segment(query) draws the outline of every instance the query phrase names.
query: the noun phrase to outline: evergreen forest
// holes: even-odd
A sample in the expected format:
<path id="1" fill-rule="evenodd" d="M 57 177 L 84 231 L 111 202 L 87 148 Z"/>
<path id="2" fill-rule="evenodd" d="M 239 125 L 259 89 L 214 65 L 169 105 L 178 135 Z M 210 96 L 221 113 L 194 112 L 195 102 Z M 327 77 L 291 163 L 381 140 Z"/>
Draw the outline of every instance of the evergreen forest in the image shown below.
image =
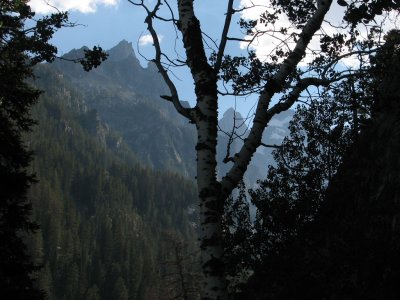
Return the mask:
<path id="1" fill-rule="evenodd" d="M 98 3 L 117 7 L 118 1 L 57 2 L 66 12 L 46 1 L 52 12 L 45 15 L 34 0 L 0 1 L 0 298 L 7 300 L 286 300 L 400 300 L 400 32 L 399 28 L 400 4 L 399 0 L 270 0 L 227 0 L 222 16 L 210 31 L 210 23 L 216 17 L 200 1 L 186 0 L 128 0 L 129 7 L 141 11 L 147 32 L 139 37 L 136 50 L 126 39 L 106 51 L 100 46 L 75 48 L 62 55 L 52 41 L 57 31 L 82 25 L 69 20 L 73 9 L 95 13 Z M 247 103 L 247 116 L 240 112 L 237 100 Z M 186 88 L 191 88 L 193 100 L 182 99 Z M 164 39 L 165 28 L 174 34 L 175 40 Z M 233 104 L 224 113 L 222 107 L 227 103 Z M 182 67 L 186 73 L 173 72 Z M 221 28 L 216 39 L 217 23 Z M 219 10 L 222 1 L 214 4 Z"/>
<path id="2" fill-rule="evenodd" d="M 192 182 L 175 173 L 153 170 L 141 163 L 118 134 L 109 129 L 100 119 L 96 111 L 88 109 L 81 94 L 75 90 L 57 73 L 48 65 L 37 66 L 35 86 L 46 91 L 33 111 L 33 117 L 40 123 L 27 138 L 28 147 L 35 152 L 35 158 L 31 167 L 38 181 L 31 189 L 28 195 L 33 204 L 33 219 L 40 225 L 40 229 L 29 241 L 34 260 L 43 267 L 38 279 L 39 286 L 46 291 L 48 299 L 161 299 L 160 290 L 170 288 L 163 283 L 163 267 L 173 246 L 179 243 L 192 245 L 192 250 L 186 249 L 188 256 L 193 249 L 197 218 L 193 210 L 196 190 Z"/>

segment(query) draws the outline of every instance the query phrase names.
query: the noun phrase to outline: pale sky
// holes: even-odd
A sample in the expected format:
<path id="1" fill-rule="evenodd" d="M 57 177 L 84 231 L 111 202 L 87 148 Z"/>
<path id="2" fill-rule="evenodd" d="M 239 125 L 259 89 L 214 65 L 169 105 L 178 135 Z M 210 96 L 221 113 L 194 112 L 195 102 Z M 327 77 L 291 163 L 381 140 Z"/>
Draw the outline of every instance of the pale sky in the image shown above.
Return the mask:
<path id="1" fill-rule="evenodd" d="M 58 48 L 60 55 L 67 53 L 72 49 L 84 46 L 92 47 L 98 45 L 106 49 L 110 49 L 124 39 L 132 43 L 138 58 L 144 67 L 148 63 L 140 55 L 149 59 L 153 59 L 152 39 L 147 30 L 144 21 L 145 15 L 143 9 L 134 6 L 126 0 L 31 0 L 30 4 L 35 12 L 45 14 L 54 11 L 54 6 L 63 11 L 67 9 L 70 13 L 70 20 L 78 25 L 73 28 L 63 28 L 56 33 L 52 41 Z M 197 16 L 200 20 L 203 31 L 218 43 L 223 26 L 224 16 L 227 1 L 215 0 L 198 0 L 194 2 Z M 181 41 L 177 39 L 173 27 L 165 23 L 156 23 L 155 26 L 164 52 L 171 56 L 182 55 Z M 177 85 L 181 99 L 194 103 L 193 84 L 190 73 L 181 69 L 175 69 L 172 77 Z M 262 60 L 279 44 L 279 38 L 284 36 L 264 36 L 251 46 Z M 327 17 L 329 21 L 337 24 L 343 17 L 344 9 L 334 2 Z M 246 114 L 256 101 L 256 96 L 236 101 L 236 107 L 242 114 Z M 227 54 L 237 55 L 245 51 L 246 45 L 236 42 L 229 42 L 226 49 Z M 250 10 L 244 10 L 241 16 L 248 19 L 257 19 L 261 12 L 265 12 L 265 7 L 257 7 Z M 270 0 L 235 0 L 236 7 L 252 4 L 268 4 Z M 231 25 L 229 36 L 240 37 L 244 36 L 237 24 L 238 15 Z M 234 97 L 221 100 L 220 105 L 222 112 L 235 105 Z M 316 36 L 311 42 L 310 49 L 319 49 L 319 40 Z M 277 28 L 289 25 L 288 19 L 281 18 L 276 25 Z M 324 26 L 324 31 L 332 34 L 335 30 L 328 26 Z M 308 55 L 303 61 L 303 65 L 311 60 L 312 56 Z M 212 41 L 206 39 L 210 47 L 214 47 Z M 146 0 L 149 5 L 154 4 L 154 0 Z M 170 5 L 176 5 L 176 1 L 172 0 Z M 288 44 L 291 48 L 294 44 L 289 41 Z M 348 59 L 347 63 L 351 65 L 352 61 Z"/>
<path id="2" fill-rule="evenodd" d="M 132 43 L 138 58 L 144 67 L 148 64 L 138 53 L 138 48 L 141 54 L 149 59 L 153 59 L 152 39 L 148 32 L 144 23 L 145 16 L 142 9 L 134 6 L 125 0 L 49 0 L 51 6 L 47 5 L 45 0 L 31 0 L 30 4 L 35 12 L 46 14 L 52 11 L 54 6 L 61 10 L 69 10 L 71 21 L 80 25 L 73 28 L 63 28 L 56 33 L 52 41 L 59 48 L 59 54 L 62 55 L 74 48 L 80 48 L 84 45 L 90 47 L 99 45 L 105 49 L 110 49 L 124 39 Z M 196 11 L 202 23 L 203 30 L 218 41 L 223 27 L 223 15 L 226 9 L 226 1 L 207 0 L 195 1 Z M 181 99 L 194 103 L 193 83 L 189 72 L 183 72 L 182 68 L 173 70 L 175 74 L 171 76 L 177 86 Z M 163 49 L 169 54 L 176 55 L 175 50 L 179 48 L 180 41 L 176 39 L 175 32 L 172 27 L 164 24 L 155 24 Z M 254 103 L 254 99 L 243 99 L 235 104 L 241 113 L 246 115 L 248 110 Z M 222 112 L 235 105 L 234 98 L 222 100 L 220 106 Z M 241 51 L 239 43 L 235 42 L 228 45 L 227 50 L 237 54 Z M 242 36 L 235 21 L 232 25 L 232 32 L 236 31 L 236 36 Z M 177 1 L 170 1 L 171 5 Z M 151 5 L 152 0 L 147 0 Z M 179 47 L 174 47 L 176 42 Z M 178 53 L 183 54 L 181 49 Z"/>

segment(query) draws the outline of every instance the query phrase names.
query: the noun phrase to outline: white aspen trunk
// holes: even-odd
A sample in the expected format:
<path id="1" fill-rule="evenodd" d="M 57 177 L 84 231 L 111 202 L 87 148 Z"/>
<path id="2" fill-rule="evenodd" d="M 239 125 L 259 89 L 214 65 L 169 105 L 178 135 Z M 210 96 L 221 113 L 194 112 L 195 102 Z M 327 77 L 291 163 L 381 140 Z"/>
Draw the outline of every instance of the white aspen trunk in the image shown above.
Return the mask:
<path id="1" fill-rule="evenodd" d="M 195 17 L 193 9 L 193 0 L 180 0 L 178 3 L 180 26 L 186 51 L 187 59 L 194 81 L 197 104 L 194 109 L 193 118 L 196 124 L 198 136 L 196 148 L 197 158 L 197 180 L 200 211 L 200 236 L 202 267 L 204 278 L 202 289 L 202 300 L 208 300 L 227 299 L 224 266 L 222 259 L 223 253 L 221 217 L 222 218 L 224 201 L 220 197 L 220 185 L 216 177 L 217 164 L 216 159 L 218 116 L 217 78 L 205 55 L 199 21 Z"/>
<path id="2" fill-rule="evenodd" d="M 200 24 L 194 13 L 193 0 L 178 0 L 179 19 L 178 26 L 182 33 L 184 46 L 186 51 L 187 63 L 191 71 L 194 82 L 197 103 L 195 108 L 191 110 L 191 119 L 196 124 L 198 135 L 196 148 L 197 156 L 197 180 L 199 196 L 200 216 L 200 235 L 202 266 L 204 277 L 202 289 L 202 300 L 227 300 L 227 295 L 223 257 L 222 230 L 222 219 L 224 204 L 226 199 L 242 178 L 252 157 L 261 142 L 262 134 L 270 119 L 276 114 L 289 108 L 293 102 L 280 103 L 269 109 L 270 100 L 274 94 L 280 91 L 287 77 L 295 68 L 304 55 L 306 48 L 314 34 L 320 27 L 323 19 L 331 4 L 331 0 L 320 5 L 314 15 L 306 24 L 294 50 L 283 63 L 278 73 L 268 82 L 260 96 L 252 129 L 241 150 L 236 156 L 233 167 L 223 179 L 221 183 L 216 179 L 216 171 L 217 165 L 216 156 L 218 118 L 218 105 L 217 78 L 215 72 L 208 62 L 204 49 Z"/>
<path id="3" fill-rule="evenodd" d="M 203 114 L 204 120 L 198 122 L 198 139 L 196 148 L 197 152 L 197 182 L 199 194 L 200 216 L 200 235 L 202 266 L 204 277 L 202 292 L 202 299 L 226 299 L 226 286 L 225 282 L 224 265 L 222 259 L 223 253 L 221 220 L 223 212 L 223 199 L 220 199 L 220 192 L 219 183 L 216 178 L 216 158 L 217 128 L 217 115 L 215 109 L 210 109 L 216 101 L 216 98 L 206 97 L 199 104 L 199 113 Z"/>

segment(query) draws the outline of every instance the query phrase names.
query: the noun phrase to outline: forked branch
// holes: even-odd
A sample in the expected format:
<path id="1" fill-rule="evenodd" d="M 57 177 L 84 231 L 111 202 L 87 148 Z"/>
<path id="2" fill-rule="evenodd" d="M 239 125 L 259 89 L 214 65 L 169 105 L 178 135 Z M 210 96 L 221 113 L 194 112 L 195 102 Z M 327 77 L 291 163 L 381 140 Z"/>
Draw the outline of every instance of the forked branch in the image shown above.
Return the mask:
<path id="1" fill-rule="evenodd" d="M 190 120 L 193 121 L 193 111 L 191 108 L 187 108 L 183 107 L 179 98 L 178 92 L 175 85 L 171 79 L 161 60 L 164 55 L 162 51 L 159 38 L 153 25 L 153 18 L 156 18 L 156 14 L 162 4 L 162 0 L 157 0 L 157 2 L 152 10 L 151 10 L 145 5 L 143 1 L 139 2 L 128 0 L 132 4 L 143 7 L 147 14 L 145 22 L 151 35 L 153 40 L 153 44 L 155 51 L 155 58 L 151 60 L 156 66 L 159 72 L 163 78 L 167 85 L 171 93 L 171 96 L 162 96 L 162 98 L 169 101 L 173 103 L 174 106 L 178 113 Z"/>
<path id="2" fill-rule="evenodd" d="M 283 62 L 277 73 L 266 84 L 259 97 L 258 103 L 252 128 L 241 149 L 234 157 L 234 164 L 221 181 L 222 193 L 229 195 L 242 178 L 258 146 L 260 145 L 263 131 L 273 116 L 290 108 L 293 98 L 289 101 L 279 103 L 268 109 L 273 96 L 281 91 L 285 85 L 285 81 L 288 76 L 294 72 L 298 64 L 304 56 L 311 39 L 320 28 L 325 16 L 329 9 L 332 1 L 326 0 L 322 6 L 321 4 L 308 21 L 303 28 L 294 48 Z M 298 91 L 294 91 L 293 96 L 298 95 L 300 90 L 304 90 L 307 86 L 299 86 Z"/>

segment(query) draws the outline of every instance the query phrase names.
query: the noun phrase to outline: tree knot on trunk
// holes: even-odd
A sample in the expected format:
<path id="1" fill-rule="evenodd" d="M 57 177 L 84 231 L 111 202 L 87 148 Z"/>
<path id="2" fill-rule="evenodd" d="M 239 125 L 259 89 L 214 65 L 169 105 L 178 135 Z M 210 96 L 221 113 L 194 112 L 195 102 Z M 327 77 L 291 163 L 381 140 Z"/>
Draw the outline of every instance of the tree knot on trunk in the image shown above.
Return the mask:
<path id="1" fill-rule="evenodd" d="M 195 148 L 196 151 L 204 150 L 215 151 L 213 147 L 211 147 L 205 143 L 200 142 L 198 143 L 197 144 Z"/>

